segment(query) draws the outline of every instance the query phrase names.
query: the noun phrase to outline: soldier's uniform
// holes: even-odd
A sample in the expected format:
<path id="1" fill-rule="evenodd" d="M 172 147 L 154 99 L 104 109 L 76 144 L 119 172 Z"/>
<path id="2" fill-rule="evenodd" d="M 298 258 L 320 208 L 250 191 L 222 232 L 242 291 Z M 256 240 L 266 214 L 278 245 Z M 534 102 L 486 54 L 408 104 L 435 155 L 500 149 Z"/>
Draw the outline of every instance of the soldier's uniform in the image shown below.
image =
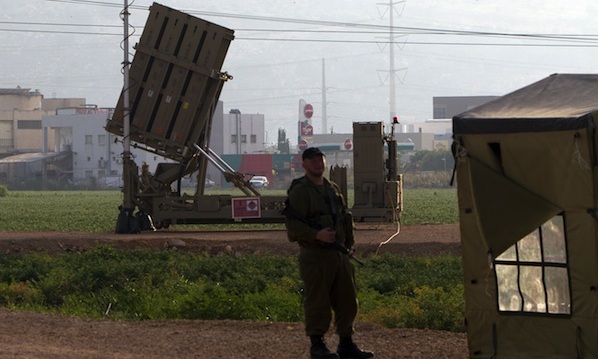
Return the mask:
<path id="1" fill-rule="evenodd" d="M 316 240 L 316 234 L 320 229 L 329 228 L 336 232 L 336 240 L 350 249 L 354 244 L 352 228 L 353 224 L 344 199 L 337 185 L 325 179 L 324 185 L 318 186 L 304 177 L 294 180 L 288 192 L 288 201 L 294 215 L 287 216 L 286 226 L 289 240 L 298 242 L 300 248 L 299 261 L 300 273 L 305 286 L 304 299 L 305 325 L 307 335 L 312 336 L 317 335 L 322 336 L 328 331 L 332 317 L 331 308 L 334 312 L 334 321 L 337 333 L 341 336 L 351 336 L 353 332 L 353 322 L 357 313 L 358 306 L 355 287 L 354 268 L 348 256 L 336 250 L 330 245 Z"/>
<path id="2" fill-rule="evenodd" d="M 289 189 L 285 211 L 287 232 L 289 240 L 297 242 L 300 246 L 299 263 L 300 274 L 304 284 L 304 309 L 306 334 L 311 338 L 310 356 L 313 359 L 369 359 L 375 355 L 371 352 L 361 350 L 352 340 L 353 324 L 358 308 L 355 285 L 354 267 L 348 255 L 354 244 L 352 216 L 337 185 L 327 180 L 322 174 L 325 167 L 325 155 L 316 147 L 311 147 L 302 152 L 303 167 L 306 171 L 306 176 L 294 180 Z M 334 312 L 334 323 L 340 341 L 336 352 L 330 352 L 324 341 L 324 334 L 328 331 L 332 317 Z"/>

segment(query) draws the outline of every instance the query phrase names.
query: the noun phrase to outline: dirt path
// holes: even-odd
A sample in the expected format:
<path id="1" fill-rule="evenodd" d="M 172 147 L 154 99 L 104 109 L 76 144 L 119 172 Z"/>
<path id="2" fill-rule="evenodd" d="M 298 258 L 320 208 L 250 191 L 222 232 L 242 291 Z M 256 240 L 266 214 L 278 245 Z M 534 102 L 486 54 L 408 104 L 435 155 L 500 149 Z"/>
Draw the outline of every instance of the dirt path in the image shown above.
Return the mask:
<path id="1" fill-rule="evenodd" d="M 101 244 L 111 245 L 122 250 L 140 248 L 162 249 L 172 247 L 184 251 L 203 251 L 214 253 L 225 251 L 232 251 L 239 254 L 269 254 L 292 255 L 297 253 L 297 245 L 288 241 L 285 232 L 280 230 L 256 231 L 194 231 L 169 229 L 153 232 L 145 232 L 138 234 L 92 233 L 58 232 L 0 232 L 0 253 L 7 254 L 41 252 L 54 254 L 69 251 L 79 251 L 91 249 Z M 444 253 L 460 254 L 458 225 L 432 225 L 404 226 L 397 230 L 396 226 L 369 225 L 359 224 L 355 234 L 358 253 L 365 256 L 377 253 L 391 253 L 411 256 L 422 255 L 436 255 Z M 379 245 L 387 241 L 385 245 Z"/>

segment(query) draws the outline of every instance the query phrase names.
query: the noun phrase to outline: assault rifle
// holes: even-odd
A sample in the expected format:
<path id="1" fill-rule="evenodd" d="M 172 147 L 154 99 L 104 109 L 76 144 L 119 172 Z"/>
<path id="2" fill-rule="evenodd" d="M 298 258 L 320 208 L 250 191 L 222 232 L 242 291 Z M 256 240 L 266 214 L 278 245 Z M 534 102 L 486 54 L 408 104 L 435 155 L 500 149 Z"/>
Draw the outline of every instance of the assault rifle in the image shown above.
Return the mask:
<path id="1" fill-rule="evenodd" d="M 350 255 L 350 250 L 345 246 L 341 243 L 335 240 L 335 241 L 331 243 L 333 248 L 338 251 L 348 256 L 349 256 L 349 258 L 354 260 L 362 266 L 365 264 L 353 255 L 351 253 Z"/>
<path id="2" fill-rule="evenodd" d="M 289 204 L 287 199 L 285 203 L 285 207 L 281 213 L 287 217 L 294 218 L 315 229 L 319 231 L 324 228 L 320 224 L 309 220 L 298 214 Z M 349 256 L 349 258 L 354 260 L 362 266 L 365 264 L 350 253 L 350 250 L 346 246 L 339 242 L 335 240 L 330 244 L 333 249 L 338 251 L 343 254 Z"/>

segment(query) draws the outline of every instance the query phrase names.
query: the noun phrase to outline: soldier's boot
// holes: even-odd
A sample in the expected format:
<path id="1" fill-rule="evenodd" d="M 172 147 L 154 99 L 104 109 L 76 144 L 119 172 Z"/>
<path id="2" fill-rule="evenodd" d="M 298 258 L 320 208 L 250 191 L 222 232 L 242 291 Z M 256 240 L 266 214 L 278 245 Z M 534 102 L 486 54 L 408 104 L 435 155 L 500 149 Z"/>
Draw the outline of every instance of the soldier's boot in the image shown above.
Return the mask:
<path id="1" fill-rule="evenodd" d="M 341 337 L 339 343 L 337 351 L 338 354 L 341 359 L 368 359 L 374 357 L 374 353 L 372 352 L 362 350 L 353 342 L 351 336 L 347 337 Z"/>
<path id="2" fill-rule="evenodd" d="M 322 336 L 310 336 L 311 344 L 310 351 L 310 355 L 311 359 L 337 359 L 339 358 L 337 354 L 329 350 L 326 345 Z"/>

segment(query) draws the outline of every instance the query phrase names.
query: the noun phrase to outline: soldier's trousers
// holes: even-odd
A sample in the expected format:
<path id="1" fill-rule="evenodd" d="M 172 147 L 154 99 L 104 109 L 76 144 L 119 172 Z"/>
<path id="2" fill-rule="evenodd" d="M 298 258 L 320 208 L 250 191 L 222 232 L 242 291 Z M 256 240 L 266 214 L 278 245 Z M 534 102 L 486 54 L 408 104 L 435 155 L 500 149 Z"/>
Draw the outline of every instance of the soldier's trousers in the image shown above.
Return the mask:
<path id="1" fill-rule="evenodd" d="M 355 285 L 354 268 L 348 256 L 332 249 L 313 247 L 302 247 L 299 256 L 299 264 L 300 274 L 304 284 L 304 309 L 306 334 L 310 336 L 315 335 L 323 335 L 328 331 L 334 312 L 334 322 L 337 334 L 344 336 L 351 336 L 354 330 L 353 325 L 358 308 Z"/>

